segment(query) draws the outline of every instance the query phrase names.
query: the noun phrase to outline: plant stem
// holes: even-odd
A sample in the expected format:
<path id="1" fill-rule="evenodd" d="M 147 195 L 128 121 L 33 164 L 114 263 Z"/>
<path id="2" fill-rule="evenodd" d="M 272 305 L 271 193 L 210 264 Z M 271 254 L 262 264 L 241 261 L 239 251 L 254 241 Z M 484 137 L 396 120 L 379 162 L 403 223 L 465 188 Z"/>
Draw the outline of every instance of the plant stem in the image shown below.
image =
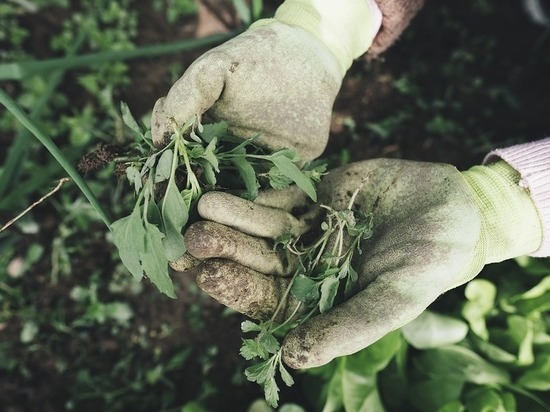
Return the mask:
<path id="1" fill-rule="evenodd" d="M 31 137 L 27 129 L 18 131 L 16 138 L 10 147 L 8 153 L 0 178 L 0 197 L 4 196 L 10 188 L 18 186 L 20 172 L 28 151 Z M 40 118 L 49 101 L 63 78 L 66 71 L 60 70 L 51 74 L 47 82 L 45 89 L 33 106 L 29 116 L 36 120 Z M 75 54 L 82 43 L 84 38 L 83 32 L 81 32 L 74 45 L 68 52 L 66 58 L 69 58 Z"/>
<path id="2" fill-rule="evenodd" d="M 0 89 L 0 104 L 4 105 L 11 114 L 15 116 L 20 123 L 30 131 L 53 156 L 76 184 L 94 208 L 108 228 L 111 229 L 111 222 L 109 217 L 100 204 L 97 198 L 83 179 L 78 173 L 74 167 L 50 138 L 43 133 L 36 124 L 17 104 L 10 96 Z"/>

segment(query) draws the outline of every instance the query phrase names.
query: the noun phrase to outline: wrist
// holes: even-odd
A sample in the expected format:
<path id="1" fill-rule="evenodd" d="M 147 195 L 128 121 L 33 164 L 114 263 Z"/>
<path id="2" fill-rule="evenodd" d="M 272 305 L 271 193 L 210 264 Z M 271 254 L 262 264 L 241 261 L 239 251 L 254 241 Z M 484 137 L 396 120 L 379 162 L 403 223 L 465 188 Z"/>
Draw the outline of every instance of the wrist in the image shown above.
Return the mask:
<path id="1" fill-rule="evenodd" d="M 519 184 L 521 177 L 517 171 L 504 161 L 500 161 L 486 166 L 476 166 L 462 173 L 471 191 L 471 195 L 481 214 L 482 229 L 476 253 L 476 259 L 486 264 L 532 253 L 539 249 L 542 242 L 542 224 L 537 210 L 528 190 Z"/>
<path id="2" fill-rule="evenodd" d="M 301 27 L 310 33 L 329 49 L 336 59 L 341 70 L 342 77 L 351 65 L 353 60 L 366 52 L 371 45 L 381 25 L 382 15 L 374 0 L 347 0 L 344 4 L 337 0 L 287 0 L 277 9 L 274 19 L 288 25 Z"/>

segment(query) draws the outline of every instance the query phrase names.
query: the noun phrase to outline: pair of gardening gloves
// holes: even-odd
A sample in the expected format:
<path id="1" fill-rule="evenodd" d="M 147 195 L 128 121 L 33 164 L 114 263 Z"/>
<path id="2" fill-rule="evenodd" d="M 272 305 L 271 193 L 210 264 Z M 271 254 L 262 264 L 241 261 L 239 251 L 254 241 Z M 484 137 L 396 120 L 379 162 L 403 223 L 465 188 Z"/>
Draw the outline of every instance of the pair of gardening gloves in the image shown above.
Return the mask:
<path id="1" fill-rule="evenodd" d="M 189 254 L 172 263 L 174 267 L 185 271 L 197 258 L 200 264 L 194 268 L 199 286 L 220 302 L 256 319 L 270 318 L 290 283 L 292 263 L 283 253 L 273 251 L 273 240 L 284 234 L 301 235 L 318 229 L 321 203 L 337 210 L 346 209 L 354 193 L 358 191 L 354 203 L 359 210 L 373 215 L 373 236 L 361 243 L 362 254 L 357 255 L 353 264 L 358 273 L 359 292 L 328 312 L 310 319 L 290 332 L 283 343 L 283 360 L 292 368 L 308 368 L 323 365 L 336 357 L 354 353 L 415 318 L 443 293 L 473 279 L 486 264 L 534 252 L 542 242 L 542 230 L 537 211 L 526 189 L 519 186 L 519 173 L 502 161 L 461 172 L 449 165 L 385 159 L 376 159 L 355 163 L 330 171 L 318 186 L 318 204 L 310 204 L 303 193 L 294 186 L 282 191 L 267 191 L 252 202 L 221 192 L 208 192 L 199 201 L 198 212 L 206 220 L 192 225 L 184 235 Z M 314 159 L 324 150 L 328 136 L 332 106 L 343 77 L 353 60 L 366 52 L 376 56 L 392 44 L 421 5 L 423 1 L 389 0 L 287 0 L 277 11 L 274 18 L 256 22 L 245 33 L 206 53 L 191 65 L 154 108 L 152 126 L 154 141 L 161 146 L 173 129 L 196 114 L 227 121 L 235 134 L 246 138 L 260 134 L 257 142 L 272 150 L 288 147 L 296 149 L 303 161 Z M 286 313 L 291 313 L 296 303 L 289 297 L 285 302 Z"/>

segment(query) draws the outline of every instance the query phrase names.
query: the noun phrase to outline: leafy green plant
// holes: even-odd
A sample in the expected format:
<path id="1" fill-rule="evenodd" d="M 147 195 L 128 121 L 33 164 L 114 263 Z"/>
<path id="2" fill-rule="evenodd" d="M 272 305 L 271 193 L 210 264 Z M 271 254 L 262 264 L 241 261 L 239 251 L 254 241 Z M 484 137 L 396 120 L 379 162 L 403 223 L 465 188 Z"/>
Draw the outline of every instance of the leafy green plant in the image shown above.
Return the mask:
<path id="1" fill-rule="evenodd" d="M 141 142 L 135 149 L 141 154 L 134 160 L 126 162 L 126 175 L 137 193 L 137 200 L 130 215 L 120 219 L 112 224 L 113 240 L 119 251 L 122 261 L 136 279 L 141 280 L 145 274 L 160 291 L 171 297 L 176 295 L 168 271 L 168 262 L 180 258 L 186 251 L 182 231 L 187 224 L 196 202 L 205 190 L 246 189 L 241 195 L 251 200 L 257 196 L 261 180 L 277 189 L 285 187 L 292 183 L 296 184 L 315 202 L 316 196 L 314 182 L 318 181 L 323 170 L 322 166 L 302 170 L 297 166 L 299 159 L 293 150 L 284 149 L 268 154 L 254 144 L 255 138 L 240 140 L 228 132 L 226 123 L 202 125 L 195 116 L 181 128 L 175 127 L 169 143 L 161 149 L 155 149 L 151 141 L 150 131 L 143 132 L 124 103 L 122 109 L 124 121 Z M 233 181 L 238 177 L 243 181 L 234 188 Z"/>
<path id="2" fill-rule="evenodd" d="M 251 321 L 244 321 L 241 328 L 244 333 L 254 333 L 256 337 L 243 339 L 240 353 L 246 360 L 257 360 L 257 363 L 247 368 L 245 372 L 248 379 L 263 386 L 266 400 L 271 406 L 276 407 L 279 399 L 276 375 L 278 371 L 283 382 L 288 386 L 292 386 L 295 381 L 282 363 L 280 339 L 290 330 L 301 324 L 317 313 L 325 313 L 331 309 L 337 300 L 349 298 L 356 290 L 358 275 L 352 265 L 354 254 L 362 252 L 360 243 L 372 235 L 372 216 L 354 209 L 354 203 L 359 187 L 351 198 L 347 209 L 338 211 L 324 205 L 326 216 L 320 227 L 321 235 L 318 240 L 311 245 L 304 245 L 300 238 L 292 238 L 288 236 L 278 239 L 277 244 L 281 245 L 299 258 L 299 263 L 287 290 L 287 296 L 284 296 L 270 320 L 256 323 Z M 292 313 L 280 324 L 276 321 L 289 293 L 299 302 Z"/>
<path id="3" fill-rule="evenodd" d="M 347 410 L 377 412 L 405 410 L 458 412 L 463 411 L 546 411 L 550 410 L 550 386 L 549 361 L 550 335 L 548 298 L 550 291 L 550 267 L 547 261 L 520 258 L 514 268 L 507 262 L 494 266 L 495 279 L 490 272 L 470 282 L 463 291 L 465 299 L 448 314 L 428 310 L 410 323 L 356 354 L 336 359 L 327 365 L 307 371 L 307 382 L 318 410 L 331 411 Z"/>

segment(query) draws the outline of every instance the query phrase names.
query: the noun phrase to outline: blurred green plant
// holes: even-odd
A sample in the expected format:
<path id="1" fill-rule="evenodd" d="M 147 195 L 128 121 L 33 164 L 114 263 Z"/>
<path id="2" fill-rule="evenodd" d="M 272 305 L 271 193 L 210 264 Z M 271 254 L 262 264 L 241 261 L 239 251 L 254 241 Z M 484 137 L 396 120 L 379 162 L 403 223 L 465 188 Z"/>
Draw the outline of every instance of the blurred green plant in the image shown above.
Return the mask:
<path id="1" fill-rule="evenodd" d="M 318 410 L 329 411 L 347 410 L 376 412 L 408 410 L 449 412 L 514 411 L 549 411 L 550 405 L 550 261 L 520 258 L 515 266 L 509 262 L 493 266 L 487 275 L 471 281 L 463 290 L 465 299 L 446 313 L 425 312 L 400 330 L 393 332 L 369 347 L 353 355 L 337 359 L 325 366 L 307 371 L 309 390 Z"/>

